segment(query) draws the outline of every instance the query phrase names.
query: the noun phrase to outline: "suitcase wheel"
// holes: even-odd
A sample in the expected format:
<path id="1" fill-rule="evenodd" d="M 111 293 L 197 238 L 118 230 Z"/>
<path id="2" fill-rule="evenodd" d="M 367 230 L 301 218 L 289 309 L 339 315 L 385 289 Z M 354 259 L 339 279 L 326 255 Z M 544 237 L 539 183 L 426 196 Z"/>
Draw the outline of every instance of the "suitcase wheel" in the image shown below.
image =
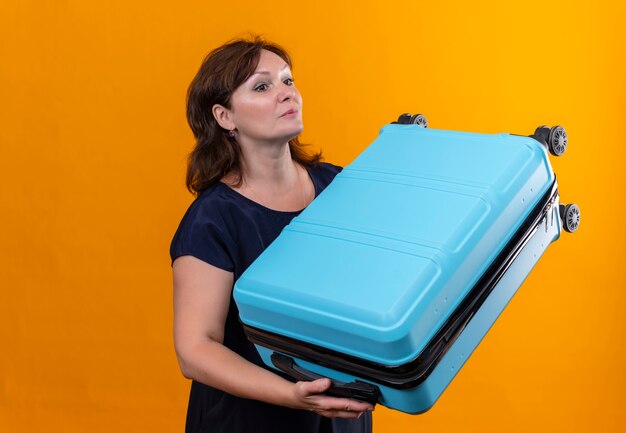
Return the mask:
<path id="1" fill-rule="evenodd" d="M 416 124 L 424 128 L 428 128 L 428 122 L 425 116 L 421 114 L 416 114 L 412 116 L 411 115 L 410 123 L 412 124 Z"/>
<path id="2" fill-rule="evenodd" d="M 398 121 L 392 123 L 405 124 L 410 124 L 410 120 L 412 116 L 410 113 L 403 113 L 405 114 L 401 114 L 398 118 Z"/>
<path id="3" fill-rule="evenodd" d="M 568 140 L 567 134 L 565 130 L 562 126 L 555 126 L 550 129 L 548 139 L 548 146 L 550 153 L 556 156 L 561 156 L 565 151 L 567 146 Z"/>
<path id="4" fill-rule="evenodd" d="M 427 120 L 425 116 L 421 114 L 417 114 L 413 115 L 409 113 L 405 113 L 398 116 L 398 121 L 393 123 L 404 124 L 416 124 L 425 128 L 427 128 L 428 124 Z"/>
<path id="5" fill-rule="evenodd" d="M 577 230 L 579 226 L 580 222 L 580 211 L 579 207 L 575 204 L 570 204 L 566 205 L 560 204 L 559 211 L 563 225 L 564 230 L 571 233 Z"/>
<path id="6" fill-rule="evenodd" d="M 551 128 L 543 125 L 536 128 L 535 133 L 531 136 L 543 144 L 547 146 L 550 153 L 555 156 L 560 156 L 565 152 L 568 141 L 567 133 L 563 127 L 558 125 Z"/>

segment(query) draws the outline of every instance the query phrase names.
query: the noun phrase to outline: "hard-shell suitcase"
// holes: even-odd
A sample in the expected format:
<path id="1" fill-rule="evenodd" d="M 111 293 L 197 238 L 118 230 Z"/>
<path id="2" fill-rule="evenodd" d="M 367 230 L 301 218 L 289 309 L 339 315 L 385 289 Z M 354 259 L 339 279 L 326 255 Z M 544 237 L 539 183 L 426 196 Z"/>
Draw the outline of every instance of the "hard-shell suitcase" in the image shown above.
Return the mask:
<path id="1" fill-rule="evenodd" d="M 560 206 L 556 180 L 548 158 L 548 151 L 559 156 L 565 149 L 568 139 L 562 127 L 539 127 L 531 137 L 506 134 L 482 134 L 428 129 L 424 117 L 404 115 L 398 121 L 383 127 L 378 138 L 335 178 L 333 182 L 288 226 L 235 283 L 234 294 L 245 331 L 267 364 L 303 381 L 327 376 L 333 380 L 332 394 L 378 403 L 408 413 L 423 413 L 434 404 L 508 303 L 549 244 L 559 237 L 562 229 L 576 230 L 580 217 L 577 205 Z"/>

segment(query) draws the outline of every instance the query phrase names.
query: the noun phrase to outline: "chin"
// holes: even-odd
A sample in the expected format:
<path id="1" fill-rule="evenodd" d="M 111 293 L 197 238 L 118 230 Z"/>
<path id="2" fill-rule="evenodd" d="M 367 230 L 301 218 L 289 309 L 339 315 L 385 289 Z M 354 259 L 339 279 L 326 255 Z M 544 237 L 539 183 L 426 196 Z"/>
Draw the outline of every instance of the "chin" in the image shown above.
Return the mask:
<path id="1" fill-rule="evenodd" d="M 295 138 L 302 133 L 303 129 L 303 125 L 298 128 L 294 128 L 287 132 L 286 131 L 284 135 L 280 134 L 284 137 L 285 141 L 289 141 Z"/>

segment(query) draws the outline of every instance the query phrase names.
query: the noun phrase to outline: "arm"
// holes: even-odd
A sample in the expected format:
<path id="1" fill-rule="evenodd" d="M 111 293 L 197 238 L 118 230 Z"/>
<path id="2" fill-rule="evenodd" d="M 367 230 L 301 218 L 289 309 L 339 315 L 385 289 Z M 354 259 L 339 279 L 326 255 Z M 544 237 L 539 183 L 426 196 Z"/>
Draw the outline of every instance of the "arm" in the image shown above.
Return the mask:
<path id="1" fill-rule="evenodd" d="M 357 418 L 362 412 L 373 409 L 371 404 L 348 399 L 325 396 L 321 394 L 330 387 L 330 379 L 321 379 L 311 382 L 302 382 L 292 383 L 275 374 L 248 361 L 223 345 L 224 327 L 229 306 L 234 273 L 225 271 L 191 256 L 183 256 L 176 259 L 173 264 L 174 296 L 174 339 L 176 352 L 181 370 L 184 376 L 243 398 L 254 399 L 277 405 L 298 409 L 311 410 L 327 417 Z"/>

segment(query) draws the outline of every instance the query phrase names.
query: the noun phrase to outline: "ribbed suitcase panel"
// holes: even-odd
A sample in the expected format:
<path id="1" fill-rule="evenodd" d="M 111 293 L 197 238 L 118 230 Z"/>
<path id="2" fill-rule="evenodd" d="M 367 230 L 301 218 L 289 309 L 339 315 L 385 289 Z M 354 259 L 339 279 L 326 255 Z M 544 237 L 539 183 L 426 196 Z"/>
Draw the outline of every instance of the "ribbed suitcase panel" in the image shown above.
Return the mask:
<path id="1" fill-rule="evenodd" d="M 354 162 L 344 169 L 318 198 L 292 222 L 236 283 L 236 298 L 242 319 L 245 324 L 386 365 L 401 365 L 417 356 L 477 281 L 550 186 L 554 178 L 544 148 L 533 139 L 505 134 L 490 135 L 423 129 L 417 126 L 389 125 L 382 129 L 381 134 Z"/>

